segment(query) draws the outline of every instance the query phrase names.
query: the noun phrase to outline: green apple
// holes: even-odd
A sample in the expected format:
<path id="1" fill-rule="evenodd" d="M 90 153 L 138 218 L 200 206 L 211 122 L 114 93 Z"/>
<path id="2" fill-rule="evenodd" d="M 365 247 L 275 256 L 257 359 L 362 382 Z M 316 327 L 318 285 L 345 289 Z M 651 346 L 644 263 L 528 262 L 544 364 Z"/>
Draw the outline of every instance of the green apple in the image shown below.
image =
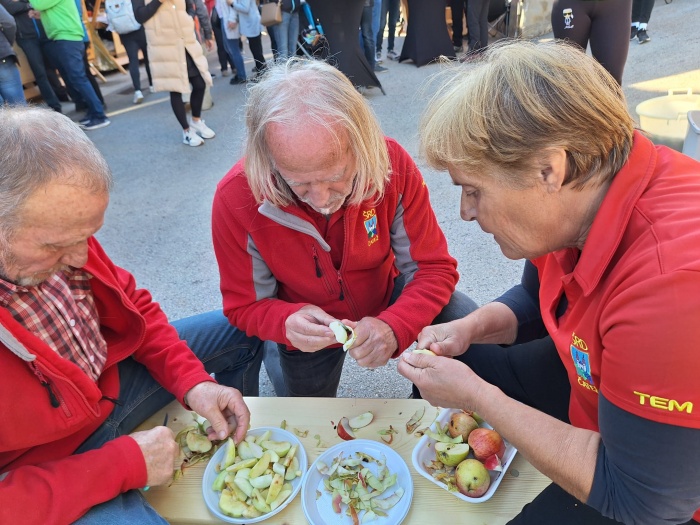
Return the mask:
<path id="1" fill-rule="evenodd" d="M 455 483 L 460 493 L 473 498 L 477 498 L 483 496 L 490 486 L 490 476 L 488 471 L 482 463 L 475 459 L 465 459 L 457 465 L 455 472 Z"/>
<path id="2" fill-rule="evenodd" d="M 470 448 L 468 444 L 464 443 L 455 444 L 438 442 L 435 445 L 436 458 L 445 465 L 455 467 L 465 459 L 467 458 Z"/>
<path id="3" fill-rule="evenodd" d="M 263 449 L 273 451 L 281 458 L 287 455 L 291 447 L 291 443 L 287 441 L 276 441 L 268 440 L 261 443 Z"/>
<path id="4" fill-rule="evenodd" d="M 220 468 L 222 471 L 235 463 L 236 455 L 236 448 L 235 443 L 231 437 L 229 437 L 226 444 L 226 451 L 222 460 L 220 464 Z"/>

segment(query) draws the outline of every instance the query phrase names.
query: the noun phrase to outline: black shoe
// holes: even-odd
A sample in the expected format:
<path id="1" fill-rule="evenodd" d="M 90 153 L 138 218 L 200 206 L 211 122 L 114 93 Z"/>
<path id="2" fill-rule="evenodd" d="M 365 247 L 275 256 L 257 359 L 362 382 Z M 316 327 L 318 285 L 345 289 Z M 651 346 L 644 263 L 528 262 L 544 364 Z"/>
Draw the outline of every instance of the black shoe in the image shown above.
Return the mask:
<path id="1" fill-rule="evenodd" d="M 244 84 L 248 82 L 247 81 L 246 79 L 243 79 L 237 76 L 231 78 L 229 82 L 232 85 Z"/>
<path id="2" fill-rule="evenodd" d="M 105 117 L 100 119 L 96 118 L 91 119 L 90 121 L 80 126 L 85 130 L 92 130 L 101 128 L 110 125 L 110 120 Z"/>
<path id="3" fill-rule="evenodd" d="M 646 30 L 639 30 L 637 34 L 637 37 L 640 44 L 642 44 L 646 43 L 650 41 L 650 38 Z"/>
<path id="4" fill-rule="evenodd" d="M 374 68 L 374 72 L 376 73 L 380 73 L 388 71 L 388 68 L 385 67 L 377 64 L 375 64 Z"/>
<path id="5" fill-rule="evenodd" d="M 632 40 L 637 36 L 638 32 L 638 27 L 632 26 L 631 27 L 630 40 Z"/>

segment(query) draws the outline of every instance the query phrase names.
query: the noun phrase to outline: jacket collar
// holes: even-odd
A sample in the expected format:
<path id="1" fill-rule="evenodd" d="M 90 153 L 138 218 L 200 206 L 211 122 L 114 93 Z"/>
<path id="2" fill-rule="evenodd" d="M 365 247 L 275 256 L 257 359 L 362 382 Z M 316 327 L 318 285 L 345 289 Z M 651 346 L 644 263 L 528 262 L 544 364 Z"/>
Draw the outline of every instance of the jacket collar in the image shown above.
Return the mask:
<path id="1" fill-rule="evenodd" d="M 635 130 L 632 150 L 626 163 L 615 176 L 594 220 L 579 260 L 574 271 L 574 277 L 585 295 L 590 294 L 598 284 L 615 253 L 627 228 L 632 213 L 639 199 L 647 187 L 656 166 L 657 154 L 653 143 Z"/>

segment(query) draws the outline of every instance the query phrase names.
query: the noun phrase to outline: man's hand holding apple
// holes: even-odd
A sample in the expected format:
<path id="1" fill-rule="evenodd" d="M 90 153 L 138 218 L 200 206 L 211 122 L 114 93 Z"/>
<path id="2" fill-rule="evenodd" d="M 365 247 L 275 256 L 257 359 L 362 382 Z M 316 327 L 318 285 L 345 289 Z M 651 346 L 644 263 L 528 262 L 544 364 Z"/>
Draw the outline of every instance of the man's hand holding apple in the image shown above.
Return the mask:
<path id="1" fill-rule="evenodd" d="M 285 322 L 286 336 L 295 348 L 305 352 L 314 352 L 322 349 L 337 343 L 334 333 L 328 326 L 331 322 L 337 320 L 319 307 L 312 305 L 306 305 L 299 310 L 288 317 Z"/>
<path id="2" fill-rule="evenodd" d="M 349 353 L 357 362 L 361 367 L 372 369 L 384 366 L 398 348 L 398 343 L 391 327 L 383 321 L 373 317 L 366 317 L 355 323 L 349 322 L 347 324 L 354 329 L 356 337 L 355 343 L 349 348 Z"/>
<path id="3" fill-rule="evenodd" d="M 209 440 L 219 440 L 224 439 L 235 431 L 234 441 L 237 443 L 244 439 L 249 426 L 250 414 L 241 394 L 237 389 L 221 385 L 211 381 L 206 381 L 196 385 L 188 391 L 185 397 L 186 402 L 195 412 L 208 420 L 211 426 L 207 431 Z"/>
<path id="4" fill-rule="evenodd" d="M 463 319 L 459 319 L 448 323 L 426 326 L 419 334 L 417 340 L 417 348 L 432 350 L 436 355 L 453 357 L 463 354 L 471 343 L 471 339 L 468 329 L 464 324 Z"/>

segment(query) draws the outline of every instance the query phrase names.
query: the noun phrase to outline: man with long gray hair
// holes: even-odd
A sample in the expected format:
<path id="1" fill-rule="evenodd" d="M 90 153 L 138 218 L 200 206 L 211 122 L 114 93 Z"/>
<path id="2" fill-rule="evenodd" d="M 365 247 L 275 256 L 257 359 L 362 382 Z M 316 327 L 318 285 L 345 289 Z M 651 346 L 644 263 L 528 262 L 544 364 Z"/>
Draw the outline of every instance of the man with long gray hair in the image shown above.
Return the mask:
<path id="1" fill-rule="evenodd" d="M 252 336 L 277 343 L 284 383 L 290 396 L 336 396 L 345 355 L 328 324 L 337 320 L 354 329 L 356 339 L 348 351 L 360 366 L 371 369 L 383 366 L 411 345 L 420 329 L 438 319 L 455 319 L 476 306 L 468 297 L 454 292 L 458 276 L 455 260 L 448 253 L 446 240 L 431 207 L 427 187 L 415 163 L 398 143 L 384 137 L 371 108 L 343 74 L 322 61 L 292 59 L 269 70 L 258 84 L 250 88 L 246 112 L 247 139 L 245 159 L 239 161 L 218 185 L 213 206 L 213 240 L 220 271 L 224 310 L 231 323 Z"/>
<path id="2" fill-rule="evenodd" d="M 66 117 L 46 108 L 0 108 L 0 413 L 3 417 L 0 435 L 0 523 L 47 524 L 79 523 L 84 524 L 124 523 L 165 524 L 135 489 L 169 483 L 179 448 L 170 429 L 164 426 L 141 432 L 132 432 L 138 424 L 175 398 L 210 421 L 209 439 L 222 439 L 234 432 L 237 442 L 245 436 L 250 416 L 241 394 L 256 395 L 261 358 L 260 341 L 233 329 L 221 312 L 212 312 L 170 323 L 146 290 L 137 288 L 133 276 L 111 262 L 94 236 L 102 225 L 113 179 L 106 161 L 80 128 Z"/>

